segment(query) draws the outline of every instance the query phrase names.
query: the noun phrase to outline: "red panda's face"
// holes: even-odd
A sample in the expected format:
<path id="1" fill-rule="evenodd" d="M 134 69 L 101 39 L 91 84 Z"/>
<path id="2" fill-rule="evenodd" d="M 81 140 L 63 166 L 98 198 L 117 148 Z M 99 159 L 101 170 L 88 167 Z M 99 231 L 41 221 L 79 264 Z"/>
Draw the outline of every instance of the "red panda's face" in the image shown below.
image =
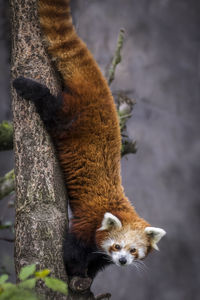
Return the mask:
<path id="1" fill-rule="evenodd" d="M 105 230 L 105 238 L 101 239 L 100 247 L 110 258 L 112 262 L 119 266 L 132 265 L 130 264 L 136 263 L 140 260 L 144 259 L 152 248 L 158 249 L 157 242 L 165 235 L 165 231 L 163 229 L 152 227 L 148 227 L 134 228 L 132 224 L 129 224 L 123 227 L 120 220 L 115 216 L 110 213 L 106 213 L 102 222 L 102 226 L 98 229 L 102 234 Z"/>
<path id="2" fill-rule="evenodd" d="M 129 265 L 136 261 L 140 260 L 145 258 L 151 248 L 149 240 L 146 234 L 140 230 L 132 230 L 130 226 L 125 226 L 127 227 L 123 227 L 119 230 L 113 228 L 109 233 L 106 240 L 102 241 L 101 247 L 116 265 L 121 266 Z"/>

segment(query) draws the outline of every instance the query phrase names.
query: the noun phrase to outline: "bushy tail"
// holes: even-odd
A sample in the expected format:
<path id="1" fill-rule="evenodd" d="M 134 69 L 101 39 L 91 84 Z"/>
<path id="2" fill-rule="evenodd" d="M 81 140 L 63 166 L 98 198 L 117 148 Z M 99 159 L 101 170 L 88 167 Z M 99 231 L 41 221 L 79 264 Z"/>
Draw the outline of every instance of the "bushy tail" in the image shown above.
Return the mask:
<path id="1" fill-rule="evenodd" d="M 95 61 L 86 46 L 81 40 L 78 36 L 73 26 L 72 21 L 69 3 L 71 2 L 68 0 L 39 0 L 39 14 L 41 26 L 48 43 L 48 50 L 53 59 L 56 63 L 57 67 L 61 74 L 63 78 L 65 83 L 69 84 L 76 81 L 80 81 L 89 80 L 93 81 L 94 77 L 100 79 L 100 78 L 104 80 L 98 67 Z"/>

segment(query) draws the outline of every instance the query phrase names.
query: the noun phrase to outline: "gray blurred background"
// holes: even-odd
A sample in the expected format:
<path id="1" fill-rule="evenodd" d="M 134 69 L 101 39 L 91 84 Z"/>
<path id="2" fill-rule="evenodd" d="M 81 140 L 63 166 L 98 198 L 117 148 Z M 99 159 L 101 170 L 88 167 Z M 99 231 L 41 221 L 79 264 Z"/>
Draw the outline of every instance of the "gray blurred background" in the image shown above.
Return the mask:
<path id="1" fill-rule="evenodd" d="M 137 140 L 138 146 L 138 151 L 136 155 L 130 155 L 122 159 L 122 176 L 126 194 L 132 202 L 141 216 L 145 218 L 154 226 L 162 227 L 167 231 L 167 235 L 159 244 L 160 252 L 154 252 L 145 261 L 146 266 L 144 271 L 137 271 L 134 267 L 126 268 L 110 267 L 98 275 L 93 284 L 93 291 L 97 294 L 101 292 L 112 292 L 112 300 L 196 300 L 200 299 L 200 242 L 199 238 L 200 196 L 200 141 L 199 137 L 200 123 L 199 77 L 200 59 L 200 1 L 189 0 L 73 0 L 73 11 L 76 27 L 79 34 L 87 44 L 104 72 L 109 64 L 114 51 L 119 30 L 122 26 L 126 31 L 122 63 L 118 66 L 115 80 L 111 87 L 113 91 L 120 90 L 128 91 L 129 95 L 137 101 L 131 118 L 128 123 L 128 132 L 130 137 Z M 9 88 L 9 52 L 7 0 L 0 0 L 0 120 L 11 119 Z M 14 270 L 12 261 L 13 247 L 11 243 L 0 241 L 0 248 L 1 269 L 5 267 L 11 274 Z M 12 152 L 0 152 L 0 176 L 13 167 L 13 157 Z M 0 216 L 3 222 L 13 218 L 13 210 L 7 208 L 6 199 L 0 202 Z M 5 236 L 6 232 L 0 234 Z"/>

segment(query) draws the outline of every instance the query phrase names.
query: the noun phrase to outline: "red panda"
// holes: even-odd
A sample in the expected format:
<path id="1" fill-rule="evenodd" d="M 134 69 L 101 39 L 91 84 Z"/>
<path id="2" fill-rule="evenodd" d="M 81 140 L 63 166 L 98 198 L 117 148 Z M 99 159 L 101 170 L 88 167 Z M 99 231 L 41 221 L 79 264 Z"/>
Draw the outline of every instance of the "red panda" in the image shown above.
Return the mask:
<path id="1" fill-rule="evenodd" d="M 69 199 L 70 208 L 73 214 L 70 231 L 67 235 L 64 247 L 64 260 L 68 275 L 88 276 L 93 278 L 99 270 L 109 263 L 114 263 L 122 266 L 131 264 L 145 257 L 152 248 L 158 249 L 157 243 L 165 233 L 163 229 L 152 227 L 138 215 L 124 193 L 121 181 L 120 170 L 120 158 L 121 142 L 119 122 L 113 98 L 107 83 L 93 57 L 85 45 L 78 36 L 73 26 L 70 11 L 69 0 L 39 0 L 38 7 L 41 27 L 47 42 L 48 51 L 61 75 L 64 87 L 61 97 L 52 96 L 48 88 L 30 79 L 19 77 L 13 83 L 19 95 L 28 100 L 33 101 L 53 140 L 63 172 Z"/>

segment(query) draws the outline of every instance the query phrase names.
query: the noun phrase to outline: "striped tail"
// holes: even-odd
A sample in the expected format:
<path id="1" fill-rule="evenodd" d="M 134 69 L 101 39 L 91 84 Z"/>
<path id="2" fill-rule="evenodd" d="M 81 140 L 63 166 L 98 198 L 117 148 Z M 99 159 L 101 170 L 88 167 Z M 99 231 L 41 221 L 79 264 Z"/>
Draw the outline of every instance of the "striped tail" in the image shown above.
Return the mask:
<path id="1" fill-rule="evenodd" d="M 61 74 L 65 84 L 69 86 L 73 87 L 73 84 L 81 86 L 90 82 L 90 85 L 98 85 L 107 89 L 107 84 L 99 68 L 91 54 L 85 45 L 78 36 L 73 26 L 70 10 L 69 0 L 39 0 L 39 14 L 41 26 L 48 43 L 48 51 L 52 58 L 55 62 L 57 67 Z"/>

